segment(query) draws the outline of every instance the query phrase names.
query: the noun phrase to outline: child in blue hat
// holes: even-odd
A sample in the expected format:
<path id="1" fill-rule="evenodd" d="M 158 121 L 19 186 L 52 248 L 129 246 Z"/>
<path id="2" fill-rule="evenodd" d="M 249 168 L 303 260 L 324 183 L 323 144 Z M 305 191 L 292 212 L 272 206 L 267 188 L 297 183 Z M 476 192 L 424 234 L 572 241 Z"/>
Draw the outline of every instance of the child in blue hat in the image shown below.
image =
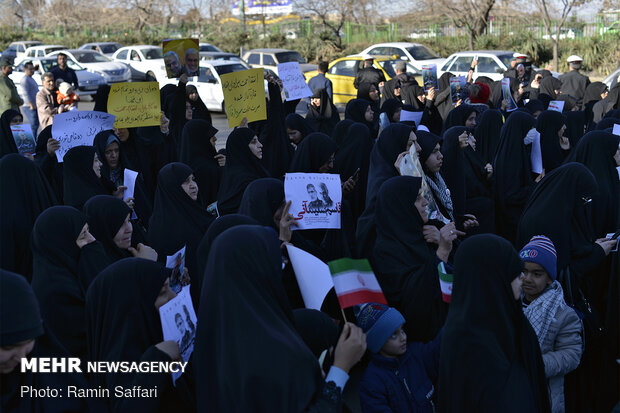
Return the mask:
<path id="1" fill-rule="evenodd" d="M 405 319 L 397 309 L 378 303 L 368 303 L 362 305 L 357 316 L 358 324 L 366 334 L 367 347 L 371 354 L 371 360 L 362 378 L 359 388 L 362 412 L 390 411 L 396 413 L 401 412 L 432 413 L 434 409 L 434 397 L 435 389 L 433 384 L 438 375 L 441 332 L 434 340 L 426 344 L 418 342 L 407 343 L 407 336 L 403 329 Z"/>

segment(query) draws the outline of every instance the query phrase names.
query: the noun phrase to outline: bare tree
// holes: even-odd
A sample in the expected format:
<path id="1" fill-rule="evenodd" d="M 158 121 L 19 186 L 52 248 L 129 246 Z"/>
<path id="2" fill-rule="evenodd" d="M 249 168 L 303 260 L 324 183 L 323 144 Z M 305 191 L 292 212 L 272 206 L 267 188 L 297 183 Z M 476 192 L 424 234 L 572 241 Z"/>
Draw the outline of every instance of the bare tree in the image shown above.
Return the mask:
<path id="1" fill-rule="evenodd" d="M 468 31 L 470 49 L 474 49 L 474 42 L 476 38 L 484 33 L 487 27 L 489 18 L 489 14 L 494 5 L 496 0 L 423 0 L 424 6 L 431 10 L 437 11 L 450 19 L 455 26 L 464 28 Z"/>
<path id="2" fill-rule="evenodd" d="M 584 4 L 586 0 L 534 0 L 537 7 L 541 12 L 545 28 L 551 39 L 553 44 L 553 63 L 555 72 L 559 70 L 558 54 L 559 44 L 559 36 L 561 29 L 564 25 L 572 9 L 580 6 Z M 557 22 L 554 28 L 555 33 L 552 33 L 554 17 L 558 18 Z"/>

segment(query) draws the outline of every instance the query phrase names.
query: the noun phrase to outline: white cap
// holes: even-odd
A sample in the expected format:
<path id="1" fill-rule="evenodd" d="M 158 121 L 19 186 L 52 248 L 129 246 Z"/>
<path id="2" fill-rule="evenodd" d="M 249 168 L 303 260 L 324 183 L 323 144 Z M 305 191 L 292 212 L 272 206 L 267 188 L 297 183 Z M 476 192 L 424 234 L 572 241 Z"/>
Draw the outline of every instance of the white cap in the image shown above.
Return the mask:
<path id="1" fill-rule="evenodd" d="M 583 60 L 584 59 L 579 56 L 575 55 L 572 55 L 568 57 L 567 62 L 569 63 L 578 62 L 582 62 Z"/>

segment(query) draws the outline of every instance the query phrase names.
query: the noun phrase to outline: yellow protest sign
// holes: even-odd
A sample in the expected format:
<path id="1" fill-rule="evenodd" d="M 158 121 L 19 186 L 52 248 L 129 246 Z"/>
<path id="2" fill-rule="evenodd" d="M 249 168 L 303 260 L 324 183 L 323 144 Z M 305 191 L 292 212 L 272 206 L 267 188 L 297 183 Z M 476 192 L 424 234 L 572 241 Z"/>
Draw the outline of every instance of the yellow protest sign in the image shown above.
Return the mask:
<path id="1" fill-rule="evenodd" d="M 225 74 L 221 76 L 222 87 L 224 96 L 224 104 L 228 120 L 229 127 L 238 127 L 245 116 L 249 122 L 267 119 L 263 69 L 257 68 Z"/>
<path id="2" fill-rule="evenodd" d="M 116 117 L 113 127 L 120 128 L 124 128 L 160 125 L 161 111 L 159 85 L 157 82 L 133 82 L 129 83 L 117 83 L 112 85 L 109 94 L 107 106 L 108 112 Z"/>

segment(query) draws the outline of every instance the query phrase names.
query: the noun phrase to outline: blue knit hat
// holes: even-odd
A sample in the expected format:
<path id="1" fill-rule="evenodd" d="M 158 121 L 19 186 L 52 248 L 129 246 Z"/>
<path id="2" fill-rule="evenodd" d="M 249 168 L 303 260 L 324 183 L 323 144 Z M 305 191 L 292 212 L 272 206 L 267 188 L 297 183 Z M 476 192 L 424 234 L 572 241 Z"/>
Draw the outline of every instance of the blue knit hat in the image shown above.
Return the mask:
<path id="1" fill-rule="evenodd" d="M 557 254 L 553 242 L 547 237 L 543 235 L 538 235 L 533 237 L 532 237 L 529 243 L 523 247 L 519 254 L 521 258 L 524 262 L 530 262 L 538 264 L 544 268 L 551 279 L 555 281 L 557 278 Z"/>
<path id="2" fill-rule="evenodd" d="M 378 353 L 386 342 L 399 327 L 405 323 L 405 319 L 399 311 L 391 307 L 377 303 L 366 303 L 361 306 L 358 314 L 356 315 L 359 327 L 366 333 L 367 347 L 372 353 Z"/>

